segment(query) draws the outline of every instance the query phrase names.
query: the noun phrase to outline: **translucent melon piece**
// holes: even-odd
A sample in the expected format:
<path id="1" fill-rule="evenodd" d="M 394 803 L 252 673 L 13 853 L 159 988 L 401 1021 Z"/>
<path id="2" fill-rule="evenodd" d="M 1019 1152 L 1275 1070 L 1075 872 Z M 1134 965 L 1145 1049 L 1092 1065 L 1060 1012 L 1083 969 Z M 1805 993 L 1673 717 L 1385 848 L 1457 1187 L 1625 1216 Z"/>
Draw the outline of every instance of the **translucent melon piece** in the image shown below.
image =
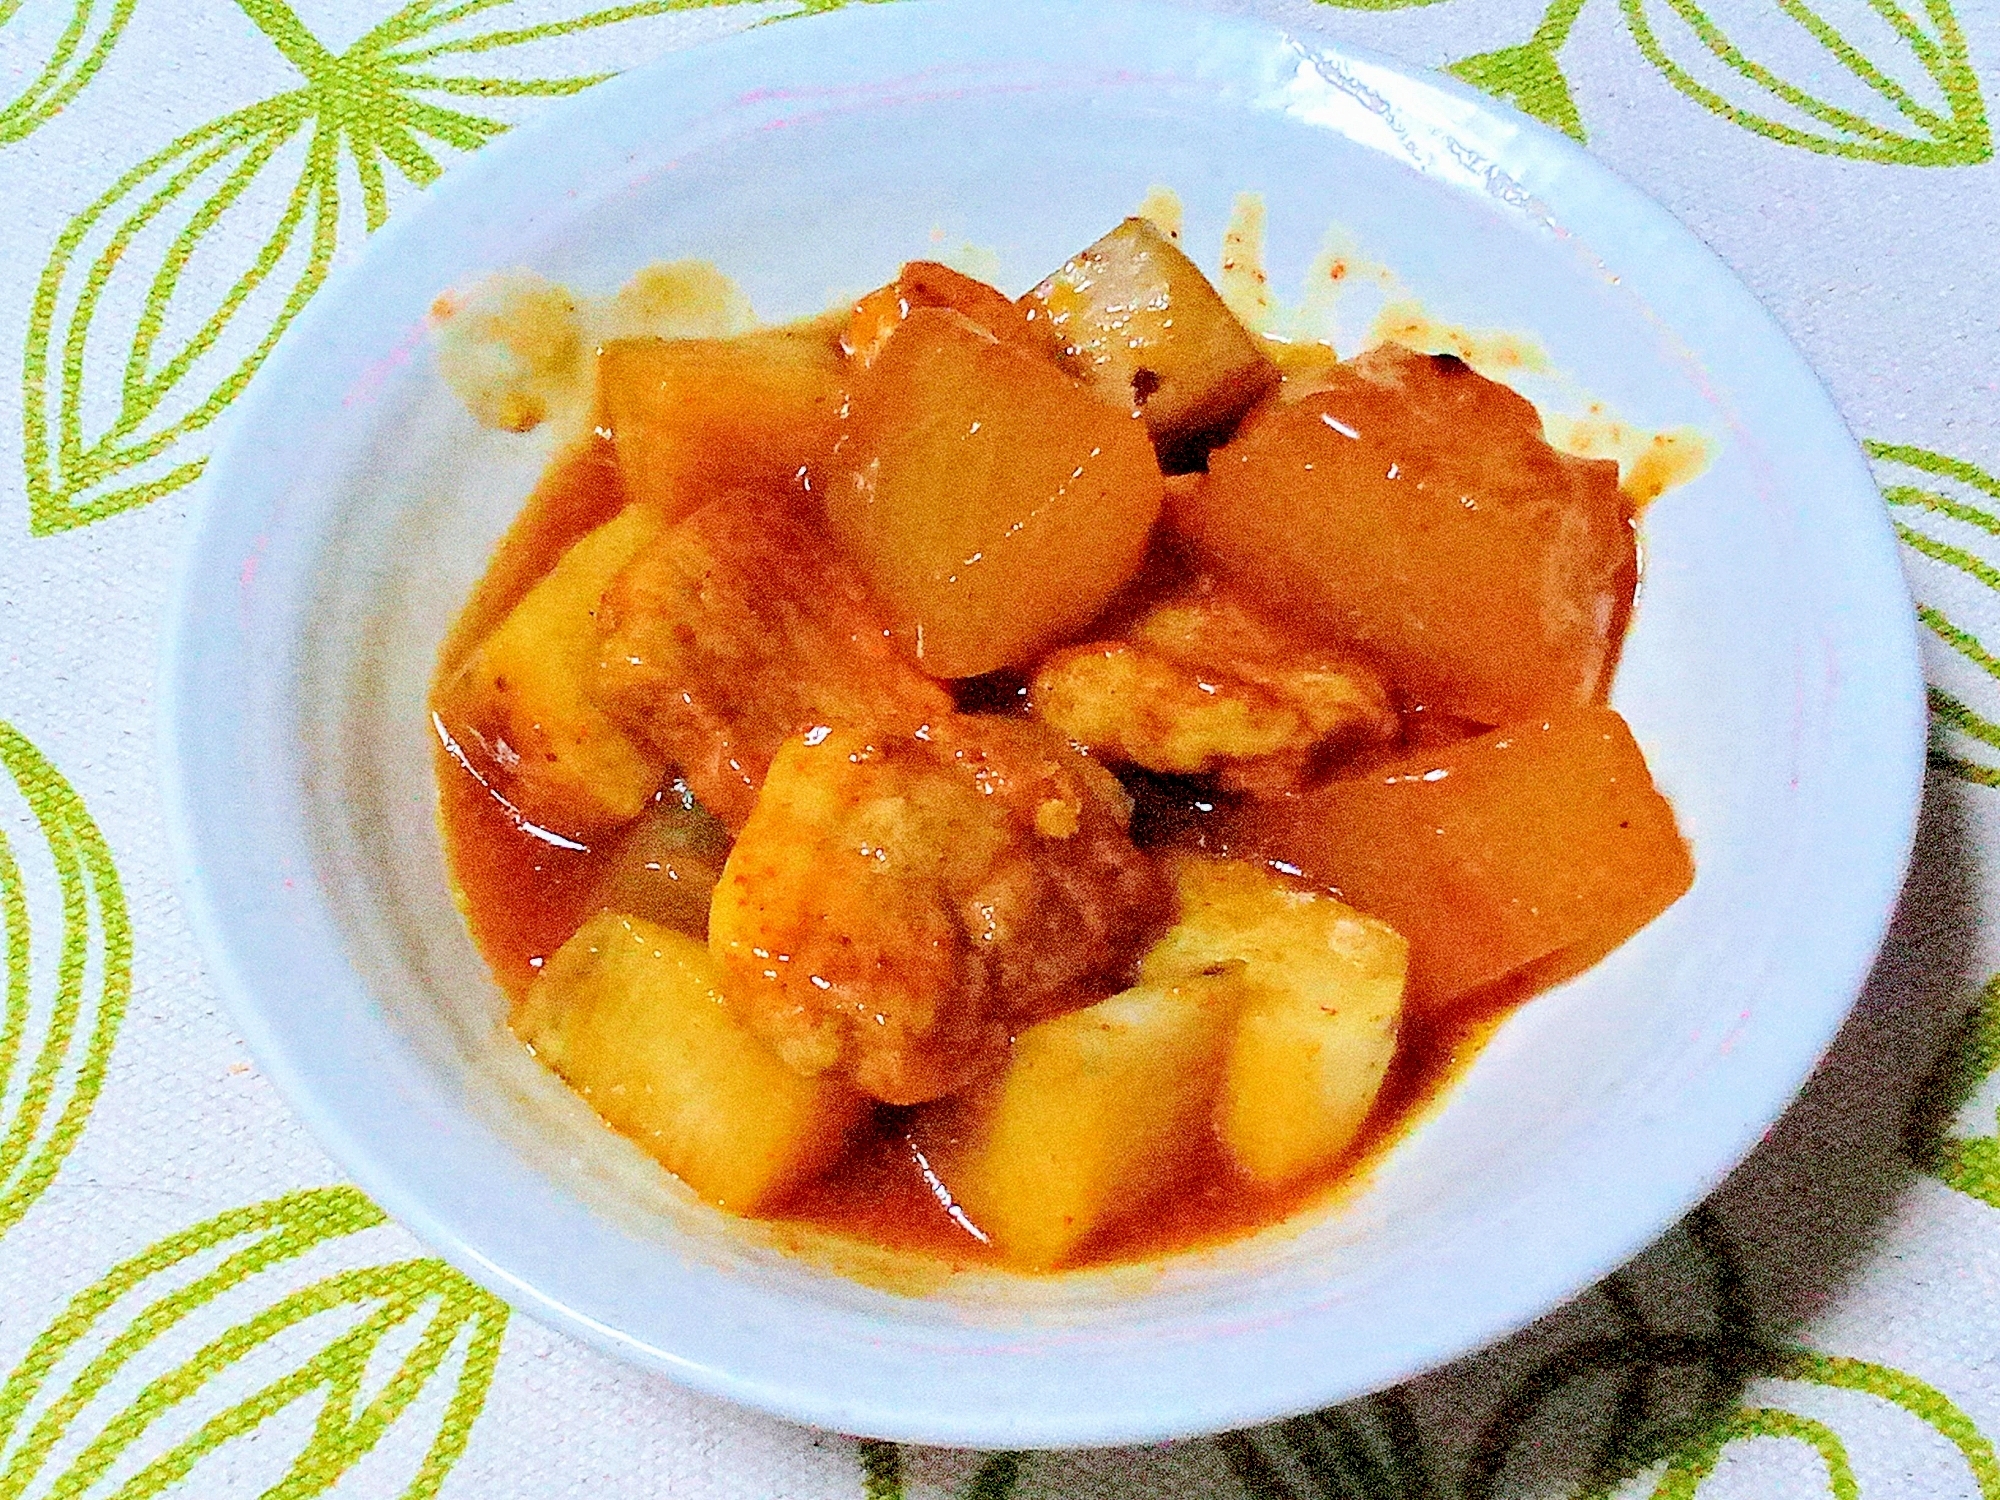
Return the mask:
<path id="1" fill-rule="evenodd" d="M 1057 365 L 997 340 L 953 311 L 924 307 L 908 313 L 868 370 L 858 376 L 827 503 L 831 531 L 930 673 L 945 678 L 968 677 L 1027 662 L 1091 620 L 1139 567 L 1162 499 L 1162 478 L 1141 422 L 1095 398 Z"/>
<path id="2" fill-rule="evenodd" d="M 1611 679 L 1638 579 L 1632 505 L 1619 489 L 1616 463 L 1573 458 L 1547 445 L 1533 405 L 1454 359 L 1384 346 L 1327 373 L 1317 390 L 1267 401 L 1248 416 L 1230 442 L 1210 454 L 1206 481 L 1178 495 L 1171 519 L 1215 565 L 1265 605 L 1324 640 L 1359 648 L 1386 672 L 1408 702 L 1497 726 L 1602 697 Z"/>
<path id="3" fill-rule="evenodd" d="M 1584 707 L 1405 757 L 1309 794 L 1248 807 L 1234 830 L 1232 847 L 1286 861 L 1339 891 L 1351 904 L 1386 921 L 1410 941 L 1411 1003 L 1447 1009 L 1529 969 L 1540 985 L 1586 968 L 1660 914 L 1688 889 L 1695 873 L 1688 847 L 1623 718 L 1608 708 Z"/>
<path id="4" fill-rule="evenodd" d="M 652 505 L 673 520 L 729 488 L 800 492 L 828 458 L 836 435 L 844 366 L 832 322 L 814 322 L 764 330 L 730 339 L 622 339 L 605 343 L 598 356 L 598 424 L 611 438 L 624 484 L 632 499 Z"/>

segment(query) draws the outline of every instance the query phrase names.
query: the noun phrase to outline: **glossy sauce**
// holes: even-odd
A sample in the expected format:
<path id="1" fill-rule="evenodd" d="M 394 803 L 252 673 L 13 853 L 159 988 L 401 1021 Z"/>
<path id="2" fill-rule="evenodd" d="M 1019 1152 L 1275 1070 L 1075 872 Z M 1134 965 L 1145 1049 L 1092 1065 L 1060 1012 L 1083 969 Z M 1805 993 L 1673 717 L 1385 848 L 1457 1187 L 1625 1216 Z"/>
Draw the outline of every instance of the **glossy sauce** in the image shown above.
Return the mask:
<path id="1" fill-rule="evenodd" d="M 1530 991 L 1510 991 L 1446 1018 L 1406 1014 L 1395 1061 L 1356 1147 L 1325 1170 L 1277 1190 L 1256 1187 L 1232 1165 L 1212 1136 L 1201 1139 L 1187 1164 L 1186 1185 L 1146 1213 L 1113 1225 L 1082 1247 L 1069 1265 L 1115 1264 L 1223 1242 L 1285 1220 L 1358 1183 L 1469 1066 L 1507 1011 Z M 609 850 L 562 850 L 522 830 L 493 795 L 440 752 L 441 824 L 473 938 L 511 1000 L 522 997 L 543 963 L 599 906 L 596 895 L 608 872 Z M 997 1263 L 998 1259 L 948 1207 L 948 1193 L 926 1169 L 911 1133 L 914 1111 L 883 1108 L 840 1167 L 798 1192 L 768 1217 L 962 1265 Z M 1218 847 L 1200 831 L 1199 816 L 1159 820 L 1159 832 L 1178 844 Z"/>
<path id="2" fill-rule="evenodd" d="M 458 902 L 474 941 L 510 1000 L 519 1000 L 543 963 L 596 908 L 593 899 L 604 870 L 598 852 L 537 836 L 466 759 L 469 748 L 450 744 L 434 715 L 434 758 L 440 794 L 439 823 Z M 508 529 L 490 565 L 442 645 L 436 682 L 443 685 L 479 642 L 575 540 L 616 513 L 626 503 L 607 444 L 592 442 L 560 454 L 547 468 L 525 508 Z"/>
<path id="3" fill-rule="evenodd" d="M 1358 1141 L 1325 1169 L 1277 1189 L 1257 1187 L 1233 1165 L 1211 1131 L 1186 1147 L 1180 1187 L 1145 1211 L 1104 1228 L 1067 1257 L 1064 1266 L 1127 1262 L 1233 1239 L 1291 1218 L 1354 1185 L 1446 1093 L 1513 1005 L 1564 974 L 1544 964 L 1440 1011 L 1413 1004 L 1405 1012 L 1394 1062 Z M 604 908 L 603 893 L 616 868 L 623 831 L 589 845 L 530 824 L 481 774 L 475 749 L 451 743 L 438 718 L 439 819 L 449 864 L 473 939 L 511 1000 L 521 1000 L 544 964 L 588 918 Z M 761 1215 L 779 1224 L 851 1237 L 957 1267 L 1000 1261 L 927 1166 L 912 1110 L 880 1107 L 838 1166 Z M 554 460 L 447 639 L 440 658 L 438 693 L 492 627 L 548 571 L 571 543 L 619 512 L 627 494 L 607 444 L 592 440 Z M 1139 800 L 1132 834 L 1141 847 L 1227 853 L 1237 808 L 1199 782 L 1134 773 L 1124 778 Z M 1381 758 L 1439 752 L 1487 727 L 1462 714 L 1526 692 L 1508 688 L 1441 708 L 1405 702 L 1398 742 L 1375 753 Z M 1488 412 L 1463 412 L 1450 460 L 1524 452 L 1521 429 L 1533 412 L 1511 394 L 1494 394 Z M 1005 672 L 957 684 L 960 712 L 1007 714 L 1020 712 L 1021 678 Z M 1557 461 L 1537 444 L 1531 454 L 1537 483 L 1554 464 L 1561 479 L 1616 496 L 1609 464 L 1593 476 L 1574 460 Z M 1256 531 L 1210 500 L 1191 532 L 1227 530 L 1246 550 L 1239 561 L 1249 570 Z M 1159 548 L 1132 588 L 1143 595 L 1186 566 L 1170 547 Z M 1589 661 L 1573 673 L 1600 702 L 1612 664 L 1608 659 Z M 1361 387 L 1359 400 L 1386 407 L 1389 397 L 1374 387 Z M 1629 525 L 1629 513 L 1612 510 L 1610 528 Z M 1339 772 L 1352 777 L 1364 769 L 1357 761 Z M 619 910 L 634 911 L 628 885 Z M 1124 607 L 1116 600 L 1100 626 Z"/>
<path id="4" fill-rule="evenodd" d="M 1180 1190 L 1145 1213 L 1112 1225 L 1078 1250 L 1070 1266 L 1129 1262 L 1225 1241 L 1279 1223 L 1356 1184 L 1466 1069 L 1518 995 L 1499 995 L 1491 1004 L 1445 1018 L 1407 1018 L 1388 1078 L 1356 1146 L 1325 1170 L 1276 1190 L 1256 1186 L 1233 1166 L 1214 1137 L 1203 1137 L 1192 1149 Z M 459 898 L 475 943 L 511 1001 L 521 1000 L 544 963 L 601 906 L 600 893 L 611 874 L 619 838 L 591 847 L 568 847 L 536 832 L 441 742 L 436 748 L 440 823 Z M 767 1216 L 778 1222 L 855 1238 L 957 1267 L 999 1262 L 950 1203 L 912 1136 L 914 1111 L 882 1108 L 839 1167 L 796 1193 Z M 557 458 L 511 529 L 441 653 L 440 682 L 577 538 L 615 513 L 625 499 L 607 451 L 595 444 Z M 1225 825 L 1233 807 L 1189 781 L 1135 777 L 1139 801 L 1134 830 L 1142 845 L 1226 852 Z M 971 712 L 1019 713 L 1019 684 L 1000 677 L 960 683 L 960 707 Z M 1405 743 L 1412 746 L 1459 738 L 1472 727 L 1417 710 L 1405 715 Z"/>
<path id="5" fill-rule="evenodd" d="M 1290 1217 L 1353 1185 L 1448 1088 L 1494 1031 L 1496 1013 L 1406 1022 L 1395 1061 L 1357 1146 L 1324 1171 L 1278 1190 L 1257 1187 L 1232 1166 L 1213 1137 L 1198 1141 L 1181 1190 L 1090 1240 L 1067 1264 L 1117 1264 L 1230 1240 Z M 437 750 L 440 829 L 472 938 L 510 1000 L 521 1000 L 544 963 L 599 906 L 618 839 L 582 849 L 541 836 L 439 742 Z M 849 1236 L 961 1267 L 999 1260 L 948 1204 L 910 1134 L 913 1111 L 883 1108 L 838 1167 L 773 1210 L 770 1219 Z M 440 683 L 577 538 L 617 513 L 625 496 L 605 446 L 591 444 L 553 460 L 440 653 Z M 1202 848 L 1213 843 L 1190 797 L 1215 813 L 1219 805 L 1196 790 L 1163 784 L 1144 797 L 1136 831 L 1144 843 Z M 1012 712 L 1019 695 L 1015 682 L 962 683 L 961 705 L 975 712 Z M 1420 711 L 1406 720 L 1409 742 L 1456 737 L 1462 725 L 1437 730 Z"/>
<path id="6" fill-rule="evenodd" d="M 1330 1197 L 1359 1186 L 1367 1174 L 1449 1089 L 1479 1053 L 1516 997 L 1509 997 L 1495 1010 L 1404 1026 L 1395 1059 L 1366 1126 L 1351 1150 L 1321 1171 L 1277 1189 L 1257 1185 L 1234 1166 L 1213 1134 L 1202 1137 L 1183 1160 L 1183 1185 L 1142 1213 L 1114 1222 L 1084 1243 L 1064 1264 L 1071 1267 L 1135 1262 L 1230 1241 L 1323 1206 Z M 883 1111 L 844 1165 L 801 1190 L 773 1216 L 784 1222 L 856 1237 L 961 1267 L 1001 1263 L 931 1169 L 908 1111 Z"/>

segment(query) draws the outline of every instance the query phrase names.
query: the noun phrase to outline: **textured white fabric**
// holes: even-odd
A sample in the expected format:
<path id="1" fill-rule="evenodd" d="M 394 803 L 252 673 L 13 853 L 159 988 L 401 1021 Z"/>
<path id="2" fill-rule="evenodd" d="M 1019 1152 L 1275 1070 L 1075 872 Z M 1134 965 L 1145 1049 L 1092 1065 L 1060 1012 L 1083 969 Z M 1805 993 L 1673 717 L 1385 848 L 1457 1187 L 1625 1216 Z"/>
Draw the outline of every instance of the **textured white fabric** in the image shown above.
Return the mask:
<path id="1" fill-rule="evenodd" d="M 1879 471 L 1915 541 L 1907 561 L 1926 619 L 1927 664 L 1944 714 L 1915 874 L 1893 937 L 1858 1012 L 1800 1102 L 1710 1205 L 1607 1286 L 1499 1348 L 1342 1413 L 1231 1443 L 1022 1459 L 868 1449 L 691 1396 L 484 1302 L 347 1192 L 335 1171 L 248 1060 L 219 1005 L 173 891 L 155 772 L 153 677 L 173 558 L 197 489 L 182 485 L 119 509 L 116 492 L 206 454 L 215 428 L 198 425 L 116 476 L 46 457 L 33 414 L 75 412 L 86 434 L 116 426 L 121 380 L 156 272 L 187 257 L 158 329 L 154 370 L 225 301 L 312 168 L 307 128 L 281 140 L 255 118 L 212 140 L 187 134 L 301 85 L 300 48 L 346 49 L 392 14 L 391 0 L 142 0 L 0 0 L 0 362 L 24 375 L 0 382 L 0 724 L 0 829 L 19 871 L 5 941 L 24 978 L 25 1051 L 0 1081 L 0 1131 L 31 1110 L 32 1055 L 64 1014 L 62 939 L 74 933 L 78 1035 L 54 1049 L 53 1100 L 23 1157 L 0 1141 L 0 1372 L 0 1496 L 86 1495 L 817 1496 L 1137 1496 L 1280 1495 L 1585 1494 L 1600 1479 L 1631 1495 L 2000 1497 L 2000 1145 L 1995 1145 L 2000 1001 L 1963 1026 L 1995 968 L 2000 759 L 2000 672 L 1977 641 L 2000 645 L 2000 524 L 2000 389 L 2000 186 L 1985 101 L 2000 95 L 2000 3 L 1935 0 L 1899 34 L 1890 0 L 1708 0 L 1447 0 L 1415 6 L 1234 0 L 1218 6 L 1437 67 L 1545 39 L 1543 53 L 1459 70 L 1560 120 L 1546 71 L 1557 66 L 1591 149 L 1687 221 L 1767 303 L 1821 373 L 1858 437 L 1891 447 Z M 583 78 L 790 12 L 782 1 L 614 19 L 426 63 L 497 78 Z M 309 266 L 310 215 L 214 342 L 132 427 L 131 444 L 196 409 L 273 326 Z M 80 1134 L 54 1124 L 126 973 L 131 991 Z M 109 261 L 95 310 L 77 311 L 109 236 L 216 140 L 235 152 L 173 191 Z M 518 30 L 592 14 L 580 0 L 503 0 L 437 36 Z M 317 1357 L 311 1389 L 239 1434 L 203 1427 Z M 364 243 L 372 186 L 341 157 L 335 261 Z M 390 1373 L 448 1318 L 463 1321 L 405 1409 Z M 203 1298 L 230 1253 L 276 1233 L 291 1250 Z M 433 103 L 514 121 L 560 101 L 425 94 Z M 72 79 L 110 26 L 106 61 L 45 119 L 32 102 Z M 321 1418 L 381 1398 L 399 1409 L 380 1436 Z M 118 919 L 79 817 L 99 834 L 130 922 L 127 964 Z M 1769 65 L 1777 90 L 1731 69 L 1701 28 Z M 199 210 L 253 156 L 262 163 L 211 225 Z M 329 1306 L 282 1328 L 286 1298 L 312 1287 Z M 39 1191 L 20 1185 L 49 1140 L 59 1167 Z M 392 212 L 411 186 L 391 160 L 380 205 Z M 1817 15 L 1839 45 L 1816 40 L 1799 18 Z M 329 1278 L 408 1263 L 369 1282 Z"/>

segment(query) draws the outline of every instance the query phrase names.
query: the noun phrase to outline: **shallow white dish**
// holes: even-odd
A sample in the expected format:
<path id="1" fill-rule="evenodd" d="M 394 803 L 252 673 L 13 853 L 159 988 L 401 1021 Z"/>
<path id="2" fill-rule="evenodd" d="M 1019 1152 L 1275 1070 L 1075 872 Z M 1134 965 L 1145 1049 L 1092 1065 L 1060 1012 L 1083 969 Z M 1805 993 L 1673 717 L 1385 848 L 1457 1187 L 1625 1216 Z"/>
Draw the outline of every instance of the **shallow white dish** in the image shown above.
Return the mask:
<path id="1" fill-rule="evenodd" d="M 1910 609 L 1886 518 L 1860 455 L 1800 357 L 1734 278 L 1673 220 L 1562 138 L 1451 85 L 1216 16 L 1155 7 L 939 0 L 785 23 L 627 73 L 491 147 L 413 204 L 313 301 L 251 389 L 212 468 L 185 565 L 162 696 L 170 816 L 193 918 L 255 1054 L 336 1158 L 391 1212 L 469 1273 L 531 1314 L 706 1391 L 840 1430 L 937 1443 L 1013 1448 L 1135 1441 L 1237 1426 L 1362 1394 L 1499 1337 L 1612 1269 L 1714 1187 L 1783 1109 L 1844 1017 L 1884 930 L 1909 850 L 1921 776 L 1924 712 Z M 441 386 L 423 325 L 434 296 L 487 270 L 521 265 L 596 292 L 657 257 L 704 255 L 737 277 L 767 319 L 813 312 L 947 242 L 989 248 L 1002 286 L 1017 291 L 1131 209 L 1155 182 L 1187 199 L 1189 247 L 1207 264 L 1236 191 L 1265 194 L 1274 286 L 1296 287 L 1328 223 L 1340 222 L 1444 319 L 1532 333 L 1565 373 L 1639 422 L 1702 427 L 1718 449 L 1710 471 L 1648 514 L 1643 597 L 1615 691 L 1694 844 L 1699 876 L 1690 895 L 1601 966 L 1517 1013 L 1442 1107 L 1338 1213 L 1160 1267 L 1026 1281 L 974 1276 L 926 1298 L 879 1291 L 790 1257 L 680 1192 L 516 1048 L 447 892 L 436 834 L 423 690 L 437 642 L 545 457 L 535 443 L 477 430 Z"/>

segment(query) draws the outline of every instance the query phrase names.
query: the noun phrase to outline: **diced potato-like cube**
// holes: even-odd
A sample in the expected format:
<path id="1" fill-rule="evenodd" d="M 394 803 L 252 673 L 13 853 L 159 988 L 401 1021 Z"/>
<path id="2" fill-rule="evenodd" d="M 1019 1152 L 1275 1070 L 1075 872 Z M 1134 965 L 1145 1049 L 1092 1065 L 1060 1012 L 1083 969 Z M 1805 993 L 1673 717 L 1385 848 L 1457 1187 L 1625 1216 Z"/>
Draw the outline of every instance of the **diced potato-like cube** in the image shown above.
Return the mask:
<path id="1" fill-rule="evenodd" d="M 1277 369 L 1196 266 L 1177 246 L 1143 218 L 1130 218 L 1081 253 L 1021 299 L 1025 305 L 1039 306 L 1068 350 L 1071 367 L 1108 401 L 1140 409 L 1156 444 L 1164 451 L 1190 438 L 1228 426 L 1279 380 Z"/>
<path id="2" fill-rule="evenodd" d="M 442 710 L 454 738 L 481 743 L 505 794 L 531 822 L 568 834 L 583 834 L 629 820 L 640 812 L 659 786 L 665 767 L 658 754 L 626 735 L 597 707 L 590 690 L 598 675 L 600 599 L 612 579 L 661 531 L 659 518 L 646 508 L 630 506 L 577 541 L 519 601 L 472 654 L 442 696 Z"/>
<path id="3" fill-rule="evenodd" d="M 1056 1265 L 1096 1230 L 1137 1209 L 1174 1184 L 1205 1142 L 1220 1056 L 1236 1007 L 1236 991 L 1228 981 L 1198 976 L 1180 983 L 1140 986 L 1019 1033 L 1005 1074 L 969 1107 L 954 1150 L 941 1150 L 940 1178 L 1008 1264 L 1040 1269 Z"/>
<path id="4" fill-rule="evenodd" d="M 1247 862 L 1188 860 L 1177 870 L 1182 919 L 1142 961 L 1142 976 L 1152 982 L 1226 966 L 1235 972 L 1247 996 L 1227 1049 L 1216 1113 L 1217 1134 L 1239 1167 L 1256 1181 L 1278 1185 L 1332 1163 L 1352 1144 L 1370 1112 L 1395 1052 L 1409 945 L 1386 924 Z"/>
<path id="5" fill-rule="evenodd" d="M 641 919 L 606 913 L 585 924 L 553 957 L 512 1017 L 513 1031 L 606 1120 L 707 1200 L 738 1213 L 758 1212 L 833 1164 L 867 1107 L 842 1085 L 803 1077 L 785 1066 L 732 1015 L 717 988 L 707 946 L 696 938 Z"/>
<path id="6" fill-rule="evenodd" d="M 843 362 L 832 323 L 813 322 L 776 328 L 728 339 L 632 339 L 607 342 L 598 356 L 598 422 L 610 435 L 628 494 L 676 519 L 728 488 L 798 491 L 832 452 L 840 409 Z"/>

